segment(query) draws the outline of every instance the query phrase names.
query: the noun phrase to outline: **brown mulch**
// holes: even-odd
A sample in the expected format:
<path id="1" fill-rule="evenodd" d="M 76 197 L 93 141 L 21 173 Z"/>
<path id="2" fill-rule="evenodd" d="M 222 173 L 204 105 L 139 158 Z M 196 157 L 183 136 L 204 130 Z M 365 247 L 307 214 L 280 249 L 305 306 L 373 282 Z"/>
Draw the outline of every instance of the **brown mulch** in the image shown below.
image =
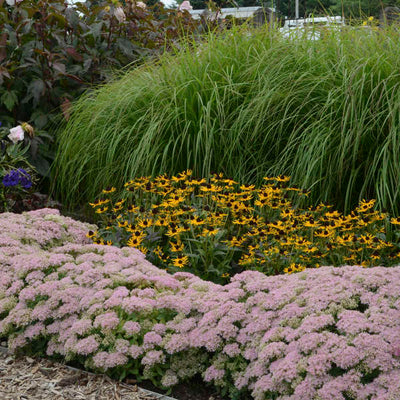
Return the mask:
<path id="1" fill-rule="evenodd" d="M 169 397 L 146 392 L 134 385 L 128 385 L 111 379 L 102 375 L 96 375 L 73 369 L 61 364 L 42 359 L 38 360 L 27 357 L 16 358 L 0 349 L 0 400 L 7 400 L 129 400 L 163 400 Z"/>

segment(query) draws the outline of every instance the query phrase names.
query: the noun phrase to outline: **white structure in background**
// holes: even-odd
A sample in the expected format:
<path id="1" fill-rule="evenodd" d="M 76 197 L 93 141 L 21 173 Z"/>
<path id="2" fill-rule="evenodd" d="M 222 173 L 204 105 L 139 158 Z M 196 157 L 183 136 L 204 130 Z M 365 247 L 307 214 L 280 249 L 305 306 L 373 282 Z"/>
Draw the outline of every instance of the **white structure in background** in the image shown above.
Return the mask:
<path id="1" fill-rule="evenodd" d="M 224 19 L 228 16 L 231 16 L 235 18 L 244 18 L 242 19 L 252 18 L 255 12 L 261 8 L 257 6 L 255 7 L 250 7 L 228 8 L 221 8 L 218 14 L 218 18 Z M 194 19 L 201 19 L 201 17 L 206 10 L 193 10 L 189 11 L 193 18 Z M 275 13 L 275 8 L 270 9 Z"/>
<path id="2" fill-rule="evenodd" d="M 292 38 L 301 36 L 306 34 L 308 39 L 313 40 L 318 40 L 321 36 L 321 32 L 320 28 L 326 29 L 327 28 L 335 30 L 339 30 L 343 26 L 345 26 L 345 19 L 340 16 L 334 16 L 330 17 L 320 17 L 300 19 L 286 20 L 284 26 L 280 30 L 285 37 Z"/>

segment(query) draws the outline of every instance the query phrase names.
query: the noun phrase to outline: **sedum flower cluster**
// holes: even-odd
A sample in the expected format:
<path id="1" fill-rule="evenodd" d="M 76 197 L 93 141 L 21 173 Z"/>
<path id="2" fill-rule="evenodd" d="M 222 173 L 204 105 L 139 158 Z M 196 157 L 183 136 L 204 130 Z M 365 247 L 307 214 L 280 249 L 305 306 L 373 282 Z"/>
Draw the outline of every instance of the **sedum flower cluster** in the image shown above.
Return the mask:
<path id="1" fill-rule="evenodd" d="M 58 215 L 56 211 L 46 209 L 21 215 L 0 214 L 0 337 L 7 337 L 10 349 L 58 355 L 85 365 L 89 369 L 105 371 L 121 378 L 130 375 L 150 379 L 164 387 L 170 387 L 183 380 L 198 374 L 234 398 L 297 400 L 387 400 L 400 398 L 400 267 L 363 269 L 355 266 L 329 267 L 308 270 L 295 274 L 268 277 L 257 271 L 246 271 L 236 275 L 224 286 L 203 280 L 187 272 L 181 272 L 171 275 L 148 262 L 143 254 L 134 248 L 84 244 L 85 232 L 92 227 Z"/>
<path id="2" fill-rule="evenodd" d="M 189 170 L 170 178 L 164 175 L 152 179 L 147 177 L 137 178 L 126 183 L 122 197 L 116 198 L 118 191 L 115 187 L 106 188 L 98 199 L 91 204 L 97 214 L 102 218 L 101 229 L 87 233 L 94 243 L 138 247 L 153 264 L 173 272 L 183 270 L 218 283 L 225 282 L 236 273 L 246 270 L 257 270 L 270 275 L 296 272 L 325 265 L 360 265 L 365 267 L 399 264 L 400 254 L 396 238 L 388 235 L 400 225 L 400 218 L 389 219 L 387 215 L 373 209 L 375 202 L 362 200 L 350 214 L 344 215 L 324 203 L 316 207 L 302 208 L 295 206 L 294 200 L 306 196 L 307 192 L 296 187 L 288 187 L 289 177 L 264 178 L 264 184 L 258 188 L 253 185 L 241 184 L 216 173 L 208 180 L 194 178 Z"/>

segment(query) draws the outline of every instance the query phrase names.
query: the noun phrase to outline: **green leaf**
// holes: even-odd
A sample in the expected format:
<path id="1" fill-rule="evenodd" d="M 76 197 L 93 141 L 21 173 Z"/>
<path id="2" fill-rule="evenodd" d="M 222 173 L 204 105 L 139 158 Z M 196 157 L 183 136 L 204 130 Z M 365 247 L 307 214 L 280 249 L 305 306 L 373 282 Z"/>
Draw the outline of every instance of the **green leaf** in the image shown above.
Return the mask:
<path id="1" fill-rule="evenodd" d="M 37 79 L 30 84 L 28 88 L 28 92 L 32 95 L 35 101 L 38 102 L 43 94 L 45 89 L 45 85 L 43 81 L 44 80 Z"/>
<path id="2" fill-rule="evenodd" d="M 118 47 L 121 51 L 121 52 L 127 56 L 132 56 L 134 52 L 135 48 L 131 42 L 130 40 L 123 38 L 118 38 L 116 42 Z"/>
<path id="3" fill-rule="evenodd" d="M 32 160 L 31 162 L 37 171 L 39 175 L 46 177 L 48 177 L 50 174 L 50 163 L 44 158 L 39 154 L 38 154 L 36 159 Z"/>
<path id="4" fill-rule="evenodd" d="M 14 106 L 18 101 L 18 97 L 16 92 L 14 91 L 7 91 L 2 95 L 1 100 L 1 101 L 5 106 L 8 110 L 8 111 L 12 111 L 14 107 Z"/>
<path id="5" fill-rule="evenodd" d="M 35 118 L 34 122 L 36 130 L 37 129 L 41 129 L 45 127 L 48 121 L 48 117 L 46 115 L 42 114 Z"/>
<path id="6" fill-rule="evenodd" d="M 82 55 L 78 53 L 76 49 L 72 47 L 67 47 L 65 51 L 66 51 L 68 55 L 69 55 L 76 61 L 81 62 L 83 61 L 83 57 Z"/>
<path id="7" fill-rule="evenodd" d="M 8 146 L 7 145 L 6 151 L 7 155 L 11 158 L 15 160 L 18 159 L 23 158 L 23 157 L 28 150 L 30 146 L 22 147 L 20 142 L 15 144 L 12 144 Z"/>

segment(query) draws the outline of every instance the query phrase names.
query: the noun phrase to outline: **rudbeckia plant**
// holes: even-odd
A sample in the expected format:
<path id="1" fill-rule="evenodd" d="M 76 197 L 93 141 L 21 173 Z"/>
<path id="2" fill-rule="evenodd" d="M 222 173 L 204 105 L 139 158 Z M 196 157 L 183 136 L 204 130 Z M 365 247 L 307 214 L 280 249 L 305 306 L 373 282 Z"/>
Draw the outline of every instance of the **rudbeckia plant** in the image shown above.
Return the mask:
<path id="1" fill-rule="evenodd" d="M 99 244 L 135 247 L 142 251 L 152 263 L 172 273 L 181 270 L 194 273 L 203 278 L 219 282 L 227 281 L 229 277 L 245 270 L 257 270 L 269 275 L 284 273 L 288 274 L 325 265 L 358 265 L 362 267 L 389 266 L 399 262 L 400 254 L 395 233 L 400 223 L 399 218 L 389 218 L 387 214 L 375 210 L 375 200 L 362 200 L 350 214 L 345 215 L 322 203 L 315 207 L 300 208 L 293 205 L 299 196 L 308 198 L 309 191 L 288 185 L 289 176 L 265 177 L 263 186 L 241 184 L 220 174 L 215 174 L 208 179 L 193 177 L 191 171 L 185 171 L 176 176 L 140 177 L 125 183 L 123 192 L 114 187 L 107 187 L 91 205 L 100 219 L 100 228 L 95 232 L 87 233 L 93 242 Z"/>

